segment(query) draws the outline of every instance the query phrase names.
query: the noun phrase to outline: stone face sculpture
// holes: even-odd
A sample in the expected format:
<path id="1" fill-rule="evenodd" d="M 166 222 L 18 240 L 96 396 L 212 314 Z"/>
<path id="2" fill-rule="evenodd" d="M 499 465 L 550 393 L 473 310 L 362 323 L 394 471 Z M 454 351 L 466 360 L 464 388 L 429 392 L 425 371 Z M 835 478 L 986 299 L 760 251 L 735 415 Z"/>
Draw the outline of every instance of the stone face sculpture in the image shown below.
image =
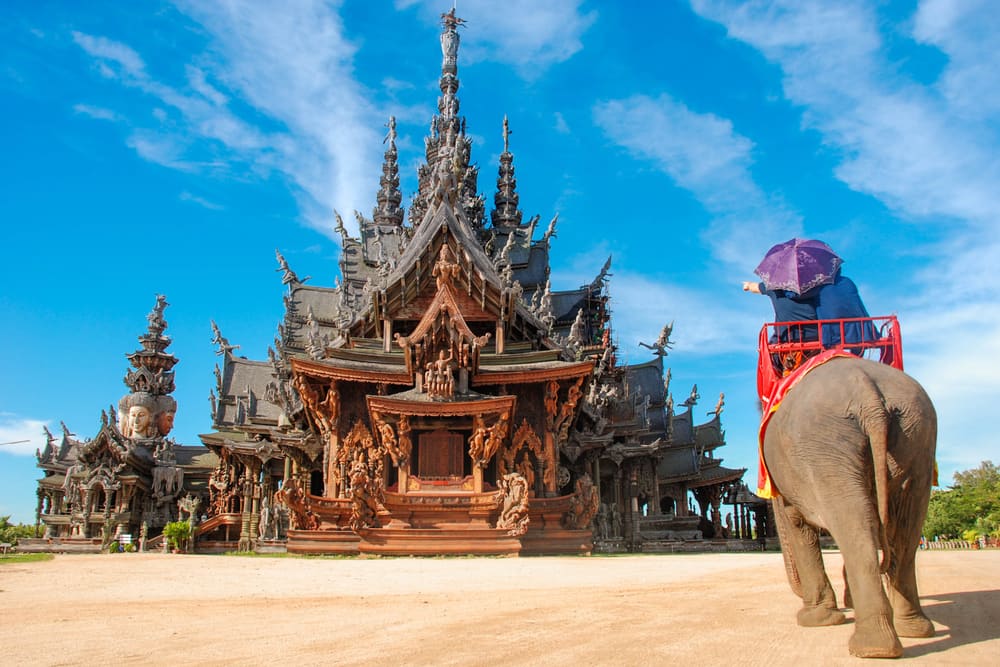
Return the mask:
<path id="1" fill-rule="evenodd" d="M 129 436 L 135 438 L 148 438 L 154 436 L 151 410 L 143 405 L 134 405 L 129 408 L 128 418 L 129 430 Z"/>
<path id="2" fill-rule="evenodd" d="M 174 411 L 164 411 L 157 415 L 156 423 L 156 427 L 159 435 L 164 436 L 168 435 L 171 430 L 172 430 L 175 416 Z"/>

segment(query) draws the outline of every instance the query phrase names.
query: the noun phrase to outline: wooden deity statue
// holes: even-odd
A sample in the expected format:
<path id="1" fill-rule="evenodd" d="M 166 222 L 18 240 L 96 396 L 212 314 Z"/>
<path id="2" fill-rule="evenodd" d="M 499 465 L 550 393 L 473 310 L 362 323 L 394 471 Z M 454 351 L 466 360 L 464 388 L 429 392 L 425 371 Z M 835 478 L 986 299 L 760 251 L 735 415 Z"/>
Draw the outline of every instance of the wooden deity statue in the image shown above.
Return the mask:
<path id="1" fill-rule="evenodd" d="M 375 415 L 374 421 L 375 427 L 379 434 L 382 446 L 392 459 L 393 463 L 397 467 L 405 463 L 408 457 L 408 453 L 404 455 L 399 446 L 396 433 L 392 425 L 385 418 L 380 415 Z"/>
<path id="2" fill-rule="evenodd" d="M 380 527 L 379 514 L 385 510 L 379 502 L 366 466 L 363 461 L 357 460 L 353 465 L 350 472 L 352 509 L 350 524 L 352 530 L 357 531 L 362 528 L 369 527 Z"/>
<path id="3" fill-rule="evenodd" d="M 454 256 L 449 246 L 445 243 L 441 248 L 438 259 L 433 268 L 432 273 L 436 280 L 436 287 L 440 290 L 445 284 L 452 285 L 460 270 L 460 265 L 455 261 Z"/>
<path id="4" fill-rule="evenodd" d="M 148 407 L 141 405 L 134 405 L 129 408 L 128 417 L 128 436 L 135 438 L 148 438 L 155 435 L 151 412 Z"/>
<path id="5" fill-rule="evenodd" d="M 475 465 L 482 468 L 486 466 L 487 460 L 485 454 L 490 431 L 486 426 L 481 415 L 475 418 L 473 433 L 469 440 L 469 455 Z"/>
<path id="6" fill-rule="evenodd" d="M 501 511 L 496 524 L 497 528 L 507 530 L 507 534 L 514 537 L 520 537 L 527 532 L 529 520 L 529 508 L 528 483 L 519 473 L 508 473 L 499 480 L 500 489 L 497 493 L 497 499 L 501 506 Z"/>
<path id="7" fill-rule="evenodd" d="M 434 396 L 450 398 L 454 395 L 455 381 L 453 370 L 455 365 L 453 352 L 445 357 L 445 350 L 440 350 L 438 359 L 427 363 L 424 378 L 424 392 Z"/>
<path id="8" fill-rule="evenodd" d="M 594 485 L 589 475 L 584 475 L 576 481 L 575 492 L 571 499 L 570 508 L 564 519 L 565 527 L 573 529 L 583 529 L 588 527 L 600 508 L 600 498 Z"/>

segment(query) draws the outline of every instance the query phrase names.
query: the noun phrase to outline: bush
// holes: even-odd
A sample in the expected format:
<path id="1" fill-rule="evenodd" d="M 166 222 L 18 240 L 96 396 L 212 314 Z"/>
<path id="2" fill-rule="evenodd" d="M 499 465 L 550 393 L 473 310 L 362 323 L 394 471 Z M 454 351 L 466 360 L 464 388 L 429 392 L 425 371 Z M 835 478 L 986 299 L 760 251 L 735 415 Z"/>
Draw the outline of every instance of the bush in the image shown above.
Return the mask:
<path id="1" fill-rule="evenodd" d="M 9 520 L 11 516 L 0 516 L 0 543 L 8 543 L 15 546 L 18 542 L 19 538 L 31 538 L 35 536 L 35 530 L 34 526 L 23 524 L 11 524 Z"/>
<path id="2" fill-rule="evenodd" d="M 178 521 L 168 523 L 164 526 L 163 535 L 172 549 L 177 549 L 182 551 L 186 550 L 188 542 L 192 535 L 192 531 L 190 523 L 186 521 Z"/>
<path id="3" fill-rule="evenodd" d="M 984 461 L 978 468 L 954 474 L 953 488 L 934 491 L 931 496 L 923 533 L 928 540 L 936 536 L 960 536 L 971 542 L 980 536 L 1000 536 L 1000 469 L 989 461 Z"/>

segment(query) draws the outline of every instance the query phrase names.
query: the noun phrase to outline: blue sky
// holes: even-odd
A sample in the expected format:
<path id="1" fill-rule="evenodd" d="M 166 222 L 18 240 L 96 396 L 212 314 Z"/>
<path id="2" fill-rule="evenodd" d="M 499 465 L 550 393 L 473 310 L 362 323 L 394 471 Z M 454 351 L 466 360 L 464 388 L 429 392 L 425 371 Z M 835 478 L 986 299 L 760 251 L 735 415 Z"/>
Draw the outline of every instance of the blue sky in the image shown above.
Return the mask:
<path id="1" fill-rule="evenodd" d="M 1000 262 L 1000 54 L 1000 16 L 990 2 L 669 2 L 461 1 L 460 97 L 480 172 L 479 188 L 491 205 L 506 113 L 523 213 L 560 218 L 553 248 L 553 288 L 565 290 L 590 281 L 611 254 L 614 327 L 624 359 L 642 362 L 663 324 L 675 320 L 671 389 L 680 398 L 697 382 L 703 416 L 725 392 L 726 464 L 754 469 L 757 417 L 754 382 L 756 332 L 771 312 L 767 301 L 739 290 L 769 246 L 793 236 L 822 238 L 842 255 L 872 314 L 897 314 L 903 324 L 906 370 L 926 386 L 940 412 L 939 461 L 944 478 L 998 455 L 994 403 L 1000 395 L 1000 305 L 993 277 Z M 189 445 L 210 428 L 208 394 L 214 383 L 210 320 L 250 358 L 264 359 L 283 311 L 276 247 L 299 275 L 332 286 L 338 270 L 333 208 L 351 225 L 355 208 L 369 215 L 375 203 L 387 116 L 397 116 L 404 205 L 416 188 L 416 170 L 438 94 L 440 14 L 449 1 L 238 2 L 15 2 L 5 4 L 0 61 L 0 218 L 5 250 L 0 272 L 0 443 L 29 439 L 27 444 L 0 446 L 0 514 L 31 522 L 42 424 L 90 438 L 98 430 L 100 412 L 126 392 L 122 379 L 157 293 L 166 294 L 180 405 L 173 435 Z"/>

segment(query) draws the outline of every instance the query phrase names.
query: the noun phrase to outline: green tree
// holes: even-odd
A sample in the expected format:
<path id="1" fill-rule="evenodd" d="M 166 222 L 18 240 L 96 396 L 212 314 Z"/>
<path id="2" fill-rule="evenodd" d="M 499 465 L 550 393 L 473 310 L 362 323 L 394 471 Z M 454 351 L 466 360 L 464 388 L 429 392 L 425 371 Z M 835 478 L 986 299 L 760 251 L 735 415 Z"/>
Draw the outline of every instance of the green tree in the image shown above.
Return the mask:
<path id="1" fill-rule="evenodd" d="M 977 468 L 954 474 L 954 487 L 932 493 L 923 532 L 924 536 L 931 540 L 935 535 L 973 539 L 981 535 L 992 535 L 1000 538 L 1000 469 L 990 461 L 985 461 Z"/>
<path id="2" fill-rule="evenodd" d="M 6 543 L 16 545 L 19 538 L 30 538 L 35 536 L 35 530 L 34 526 L 23 524 L 11 524 L 9 515 L 7 516 L 0 516 L 0 543 Z"/>
<path id="3" fill-rule="evenodd" d="M 168 523 L 164 526 L 163 533 L 171 548 L 177 549 L 183 551 L 187 551 L 188 542 L 192 535 L 192 529 L 191 524 L 187 521 L 178 521 Z"/>

